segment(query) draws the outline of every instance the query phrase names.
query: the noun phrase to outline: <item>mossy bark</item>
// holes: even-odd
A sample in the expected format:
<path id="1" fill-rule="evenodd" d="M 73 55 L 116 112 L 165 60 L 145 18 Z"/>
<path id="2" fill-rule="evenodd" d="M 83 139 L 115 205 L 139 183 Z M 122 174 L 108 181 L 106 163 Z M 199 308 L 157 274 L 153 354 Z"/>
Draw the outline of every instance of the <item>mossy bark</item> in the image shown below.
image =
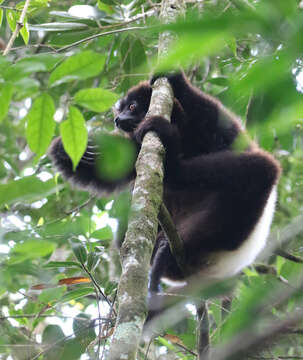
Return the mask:
<path id="1" fill-rule="evenodd" d="M 119 311 L 111 345 L 109 355 L 110 360 L 122 359 L 135 360 L 147 311 L 146 305 L 148 281 L 148 275 L 151 256 L 158 229 L 158 212 L 162 201 L 163 185 L 163 170 L 164 148 L 156 134 L 148 133 L 144 138 L 136 166 L 137 176 L 134 187 L 128 229 L 121 251 L 122 276 L 119 283 L 118 292 Z M 173 102 L 173 94 L 167 79 L 158 79 L 154 84 L 150 107 L 147 115 L 161 115 L 169 121 Z M 161 16 L 166 22 L 174 20 L 183 4 L 183 0 L 162 0 Z M 159 41 L 159 52 L 166 53 L 169 45 L 169 34 L 162 34 Z"/>

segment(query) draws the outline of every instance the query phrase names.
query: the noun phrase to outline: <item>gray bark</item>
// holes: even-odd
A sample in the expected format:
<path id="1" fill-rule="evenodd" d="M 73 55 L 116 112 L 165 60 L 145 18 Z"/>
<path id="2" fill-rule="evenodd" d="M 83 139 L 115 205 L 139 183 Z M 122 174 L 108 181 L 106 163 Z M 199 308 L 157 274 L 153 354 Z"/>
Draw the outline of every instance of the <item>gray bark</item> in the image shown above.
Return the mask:
<path id="1" fill-rule="evenodd" d="M 153 247 L 157 235 L 159 207 L 162 201 L 163 185 L 163 168 L 164 148 L 156 134 L 148 133 L 144 138 L 136 166 L 137 176 L 134 186 L 128 229 L 121 251 L 122 274 L 119 282 L 118 295 L 119 308 L 116 325 L 109 353 L 109 360 L 123 359 L 135 360 L 147 311 L 146 304 L 149 266 Z M 154 84 L 150 107 L 147 115 L 161 115 L 169 121 L 173 102 L 173 94 L 167 79 L 158 79 Z M 183 0 L 162 0 L 161 17 L 167 22 L 174 20 L 183 4 Z M 159 54 L 165 54 L 171 41 L 171 35 L 167 33 L 162 33 L 159 40 Z"/>

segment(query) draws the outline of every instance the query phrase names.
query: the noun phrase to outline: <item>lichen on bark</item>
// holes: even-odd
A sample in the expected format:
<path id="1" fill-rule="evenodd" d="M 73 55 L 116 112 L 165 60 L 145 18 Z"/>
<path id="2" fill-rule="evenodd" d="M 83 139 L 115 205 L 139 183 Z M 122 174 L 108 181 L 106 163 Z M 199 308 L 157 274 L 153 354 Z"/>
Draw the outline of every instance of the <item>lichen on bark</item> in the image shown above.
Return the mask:
<path id="1" fill-rule="evenodd" d="M 163 185 L 163 170 L 164 148 L 156 134 L 148 133 L 144 138 L 136 166 L 137 176 L 134 186 L 128 228 L 124 242 L 121 248 L 121 257 L 122 273 L 118 288 L 118 296 L 119 308 L 116 325 L 109 353 L 109 360 L 123 359 L 135 360 L 143 326 L 147 313 L 146 304 L 149 266 L 153 247 L 158 232 L 158 214 L 160 205 L 162 201 Z M 158 79 L 154 84 L 150 106 L 147 116 L 160 115 L 169 121 L 173 102 L 173 95 L 171 87 L 166 79 Z M 169 22 L 176 18 L 183 0 L 162 0 L 161 17 Z M 166 33 L 163 42 L 159 38 L 159 52 L 166 53 L 169 43 Z"/>

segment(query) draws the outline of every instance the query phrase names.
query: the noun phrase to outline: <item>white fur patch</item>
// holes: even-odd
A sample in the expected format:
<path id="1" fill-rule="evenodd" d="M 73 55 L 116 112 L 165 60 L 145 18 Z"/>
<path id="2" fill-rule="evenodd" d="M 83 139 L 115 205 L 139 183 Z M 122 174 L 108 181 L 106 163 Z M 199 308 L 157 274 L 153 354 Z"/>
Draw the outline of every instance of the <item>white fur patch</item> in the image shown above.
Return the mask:
<path id="1" fill-rule="evenodd" d="M 274 186 L 269 196 L 265 207 L 261 216 L 254 229 L 249 236 L 238 249 L 231 251 L 222 251 L 213 258 L 209 266 L 205 272 L 203 270 L 203 276 L 214 279 L 219 279 L 229 277 L 234 275 L 253 262 L 257 256 L 265 246 L 267 237 L 268 237 L 271 223 L 273 218 L 277 196 L 277 191 L 276 186 Z"/>

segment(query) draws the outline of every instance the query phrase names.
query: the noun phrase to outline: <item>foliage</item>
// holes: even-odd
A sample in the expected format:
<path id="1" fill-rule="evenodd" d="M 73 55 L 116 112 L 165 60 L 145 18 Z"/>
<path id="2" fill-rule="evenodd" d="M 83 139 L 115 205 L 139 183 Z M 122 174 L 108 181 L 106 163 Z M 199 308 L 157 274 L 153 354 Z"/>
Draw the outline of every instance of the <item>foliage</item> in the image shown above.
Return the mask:
<path id="1" fill-rule="evenodd" d="M 241 344 L 248 339 L 253 340 L 295 315 L 298 320 L 285 327 L 280 342 L 273 344 L 260 341 L 262 355 L 270 358 L 302 356 L 302 299 L 300 288 L 302 281 L 302 228 L 291 226 L 302 213 L 303 138 L 302 127 L 302 94 L 303 90 L 302 53 L 303 14 L 298 0 L 241 0 L 188 2 L 186 17 L 171 25 L 161 25 L 155 16 L 160 1 L 122 0 L 62 1 L 32 0 L 25 18 L 25 25 L 8 55 L 0 57 L 0 197 L 1 217 L 0 246 L 0 304 L 1 308 L 0 349 L 2 359 L 71 359 L 100 357 L 109 341 L 116 310 L 115 300 L 117 275 L 115 247 L 111 245 L 114 237 L 120 242 L 127 217 L 128 198 L 125 194 L 96 198 L 65 183 L 52 167 L 46 153 L 53 136 L 60 134 L 75 168 L 87 144 L 86 127 L 93 135 L 96 130 L 113 130 L 113 123 L 110 108 L 131 85 L 148 78 L 156 63 L 158 34 L 165 30 L 175 31 L 179 38 L 157 68 L 161 70 L 185 66 L 189 76 L 198 87 L 218 98 L 241 117 L 250 134 L 279 159 L 284 169 L 279 188 L 279 200 L 271 242 L 284 248 L 281 256 L 273 255 L 262 266 L 251 267 L 238 277 L 229 313 L 222 311 L 218 296 L 209 299 L 210 331 L 212 343 L 230 349 L 230 344 Z M 195 351 L 194 310 L 187 304 L 187 317 L 170 334 L 177 334 L 177 338 L 157 338 L 154 352 L 175 352 L 177 357 L 191 359 Z M 119 176 L 133 160 L 133 150 L 107 139 L 103 142 L 110 156 L 101 165 L 107 169 L 109 177 Z M 15 28 L 25 2 L 8 2 L 0 0 L 0 43 L 7 44 L 11 33 Z M 283 229 L 286 225 L 293 236 L 283 244 Z M 258 356 L 257 349 L 253 349 L 253 356 Z"/>

